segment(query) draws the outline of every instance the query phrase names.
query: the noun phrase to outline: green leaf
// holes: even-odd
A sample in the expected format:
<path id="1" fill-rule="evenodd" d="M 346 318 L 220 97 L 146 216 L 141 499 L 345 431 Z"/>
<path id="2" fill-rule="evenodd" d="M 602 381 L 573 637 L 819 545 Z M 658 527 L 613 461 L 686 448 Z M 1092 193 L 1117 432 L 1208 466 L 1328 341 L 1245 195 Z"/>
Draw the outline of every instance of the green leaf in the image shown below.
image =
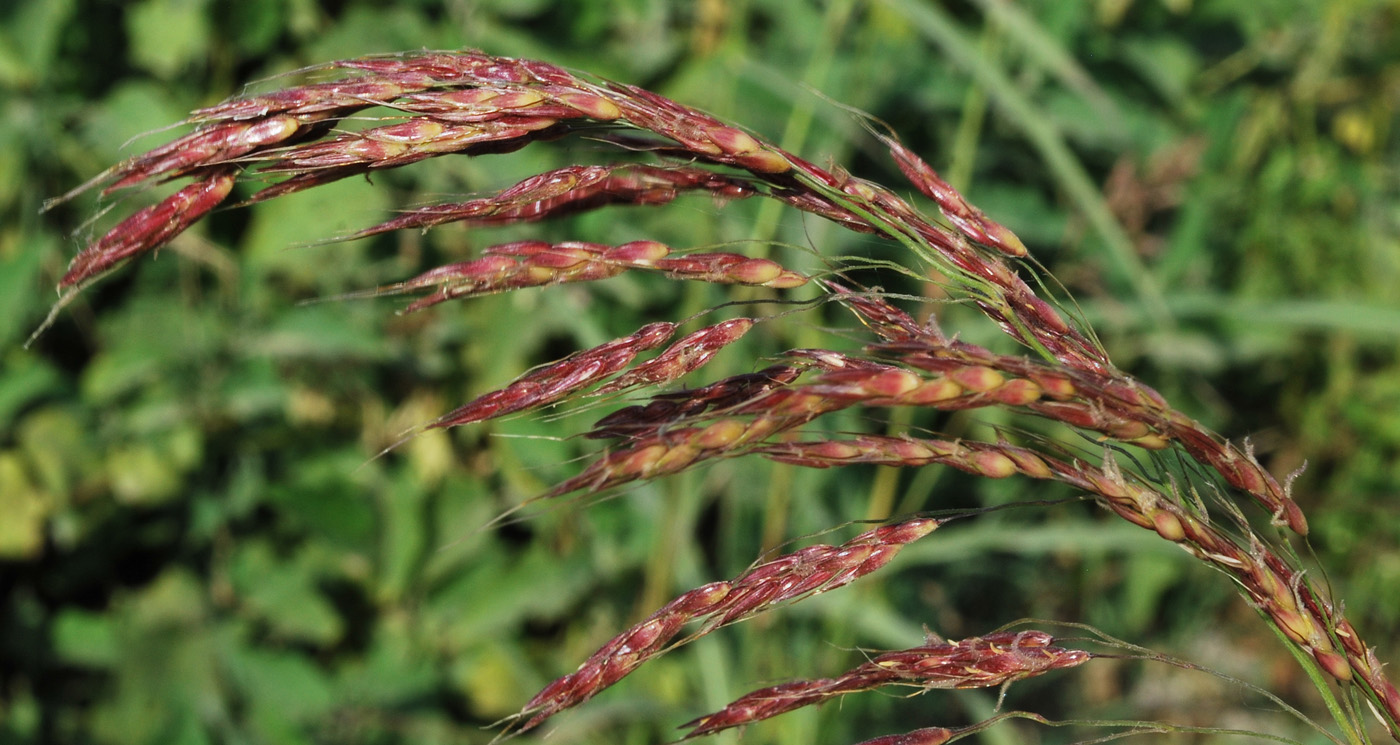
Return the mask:
<path id="1" fill-rule="evenodd" d="M 0 15 L 0 71 L 0 84 L 17 87 L 43 79 L 56 68 L 56 57 L 65 26 L 69 23 L 75 9 L 74 0 L 20 0 Z"/>
<path id="2" fill-rule="evenodd" d="M 54 621 L 52 636 L 55 653 L 64 660 L 72 663 L 96 667 L 113 667 L 120 657 L 121 646 L 114 624 L 114 619 L 107 615 L 75 609 L 66 609 Z"/>
<path id="3" fill-rule="evenodd" d="M 306 551 L 299 552 L 295 561 L 280 561 L 265 542 L 256 542 L 240 548 L 232 561 L 232 573 L 235 588 L 243 602 L 243 608 L 255 618 L 267 623 L 276 638 L 327 646 L 339 639 L 343 633 L 343 624 L 338 614 L 317 588 L 315 568 L 308 563 Z"/>
<path id="4" fill-rule="evenodd" d="M 1125 39 L 1123 43 L 1126 59 L 1136 67 L 1139 73 L 1156 87 L 1160 94 L 1177 106 L 1184 108 L 1191 84 L 1197 79 L 1200 65 L 1192 46 L 1184 39 L 1167 37 Z"/>
<path id="5" fill-rule="evenodd" d="M 397 601 L 411 584 L 426 547 L 424 519 L 424 493 L 410 470 L 404 469 L 392 485 L 380 492 L 379 503 L 380 544 L 377 593 L 383 601 Z"/>
<path id="6" fill-rule="evenodd" d="M 1122 615 L 1125 626 L 1133 630 L 1147 629 L 1152 622 L 1162 611 L 1162 602 L 1165 595 L 1185 574 L 1186 566 L 1183 562 L 1162 561 L 1159 557 L 1146 554 L 1134 554 L 1128 557 L 1125 571 L 1124 596 L 1117 609 Z"/>
<path id="7" fill-rule="evenodd" d="M 9 697 L 0 713 L 5 714 L 0 719 L 0 741 L 25 743 L 39 741 L 40 726 L 44 719 L 44 709 L 28 690 L 20 690 Z"/>
<path id="8" fill-rule="evenodd" d="M 14 250 L 6 251 L 0 250 L 0 348 L 7 348 L 30 332 L 38 320 L 33 311 L 42 304 L 37 290 L 46 284 L 41 277 L 43 260 L 59 253 L 58 241 L 51 235 L 24 236 L 22 232 L 20 239 L 9 245 L 8 235 L 0 234 L 0 246 L 12 245 Z M 8 165 L 0 165 L 0 178 L 11 176 L 18 178 L 18 174 L 7 174 Z M 14 167 L 18 167 L 20 158 L 15 157 Z M 0 414 L 0 422 L 9 419 Z"/>
<path id="9" fill-rule="evenodd" d="M 387 4 L 384 8 L 376 4 L 357 4 L 351 6 L 336 22 L 308 44 L 306 52 L 312 60 L 329 60 L 347 58 L 372 53 L 391 53 L 405 49 L 428 48 L 440 48 L 453 45 L 443 38 L 446 24 L 431 25 L 426 18 L 407 9 Z"/>
<path id="10" fill-rule="evenodd" d="M 532 545 L 524 555 L 512 558 L 497 554 L 484 555 L 472 566 L 430 599 L 425 615 L 430 626 L 447 643 L 458 649 L 472 648 L 487 643 L 494 635 L 527 619 L 558 618 L 590 585 L 588 567 L 578 562 L 562 560 L 544 546 Z"/>
<path id="11" fill-rule="evenodd" d="M 116 499 L 121 503 L 147 506 L 167 502 L 179 496 L 182 483 L 181 475 L 165 455 L 149 445 L 139 444 L 110 450 L 106 464 L 107 476 Z"/>
<path id="12" fill-rule="evenodd" d="M 341 452 L 307 458 L 306 462 L 299 464 L 293 476 L 271 486 L 268 492 L 268 500 L 300 527 L 329 540 L 336 546 L 369 556 L 373 550 L 377 519 L 372 506 L 352 474 L 363 462 L 363 457 L 354 452 Z"/>
<path id="13" fill-rule="evenodd" d="M 44 541 L 44 528 L 47 518 L 53 507 L 51 500 L 45 498 L 35 487 L 25 472 L 22 460 L 12 452 L 0 453 L 0 516 L 0 558 L 22 558 L 37 557 L 42 549 Z"/>
<path id="14" fill-rule="evenodd" d="M 528 663 L 513 645 L 497 644 L 480 647 L 475 654 L 459 656 L 449 670 L 453 685 L 470 701 L 473 709 L 490 718 L 505 717 L 518 711 L 522 701 L 526 701 L 534 691 L 529 688 L 533 681 L 526 681 L 520 674 Z"/>
<path id="15" fill-rule="evenodd" d="M 158 133 L 169 136 L 169 124 L 183 119 L 188 111 L 177 103 L 172 89 L 147 80 L 128 80 L 119 84 L 92 110 L 86 113 L 82 127 L 84 139 L 97 150 L 97 156 L 106 161 L 115 161 L 152 147 Z"/>
<path id="16" fill-rule="evenodd" d="M 273 327 L 248 345 L 252 353 L 278 359 L 371 360 L 384 359 L 394 352 L 381 335 L 376 316 L 364 306 L 345 306 L 338 304 L 325 304 L 300 308 L 283 314 Z"/>
<path id="17" fill-rule="evenodd" d="M 288 5 L 284 0 L 244 0 L 238 3 L 225 6 L 215 6 L 214 11 L 221 11 L 228 28 L 235 39 L 240 53 L 247 56 L 265 55 L 274 45 L 287 27 Z"/>
<path id="18" fill-rule="evenodd" d="M 266 725 L 272 726 L 309 723 L 332 708 L 335 702 L 329 684 L 323 672 L 304 658 L 289 652 L 275 652 L 241 646 L 229 655 L 229 666 L 233 677 L 241 693 L 253 710 L 254 718 Z"/>
<path id="19" fill-rule="evenodd" d="M 77 483 L 99 473 L 102 452 L 95 446 L 89 430 L 72 412 L 54 406 L 33 412 L 23 419 L 18 429 L 18 441 L 28 463 L 28 467 L 43 490 L 52 495 L 69 495 Z"/>
<path id="20" fill-rule="evenodd" d="M 174 79 L 208 57 L 210 31 L 204 0 L 145 0 L 126 14 L 127 31 L 130 41 L 130 54 L 134 63 L 165 79 Z"/>
<path id="21" fill-rule="evenodd" d="M 365 653 L 337 670 L 336 697 L 343 702 L 349 701 L 359 706 L 394 706 L 433 695 L 438 686 L 438 674 L 436 662 L 428 653 L 415 625 L 403 622 L 409 618 L 404 615 L 391 618 L 382 616 L 373 633 L 371 646 Z"/>
<path id="22" fill-rule="evenodd" d="M 350 280 L 359 269 L 367 244 L 366 240 L 326 245 L 305 245 L 326 241 L 384 220 L 390 205 L 384 189 L 361 179 L 346 179 L 305 191 L 276 198 L 253 208 L 250 229 L 244 240 L 246 279 L 250 285 L 260 285 L 271 275 L 288 278 L 299 286 L 325 292 L 357 287 Z"/>
<path id="23" fill-rule="evenodd" d="M 19 411 L 40 397 L 56 392 L 62 387 L 59 373 L 47 362 L 21 350 L 11 349 L 0 363 L 0 422 L 14 422 Z"/>

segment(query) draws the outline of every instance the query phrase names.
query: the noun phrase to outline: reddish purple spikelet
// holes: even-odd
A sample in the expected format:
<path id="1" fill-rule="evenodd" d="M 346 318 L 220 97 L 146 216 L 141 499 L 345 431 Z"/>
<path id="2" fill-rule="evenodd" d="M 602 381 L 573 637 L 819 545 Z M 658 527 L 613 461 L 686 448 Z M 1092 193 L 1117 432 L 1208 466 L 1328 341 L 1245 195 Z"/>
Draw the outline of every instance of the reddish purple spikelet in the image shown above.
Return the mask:
<path id="1" fill-rule="evenodd" d="M 334 116 L 341 116 L 395 99 L 403 94 L 431 86 L 435 82 L 427 78 L 397 81 L 386 79 L 362 78 L 306 85 L 265 94 L 236 98 L 193 112 L 190 121 L 201 122 L 238 121 L 253 120 L 271 115 L 286 114 L 308 123 Z"/>
<path id="2" fill-rule="evenodd" d="M 896 139 L 883 135 L 878 138 L 888 147 L 901 171 L 919 191 L 936 202 L 945 216 L 970 238 L 1013 257 L 1024 257 L 1028 252 L 1024 243 L 1009 230 L 987 218 L 985 214 L 971 205 L 925 162 Z"/>
<path id="3" fill-rule="evenodd" d="M 629 271 L 662 271 L 672 278 L 721 283 L 755 284 L 772 287 L 794 287 L 806 282 L 806 278 L 767 260 L 750 260 L 736 254 L 708 254 L 722 258 L 726 268 L 717 271 L 703 262 L 697 270 L 688 272 L 677 268 L 677 259 L 666 259 L 672 253 L 669 247 L 653 241 L 637 241 L 615 246 L 573 241 L 551 244 L 540 241 L 520 241 L 487 247 L 482 258 L 435 268 L 406 281 L 375 289 L 374 295 L 397 294 L 437 287 L 428 295 L 413 302 L 403 312 L 410 313 L 450 300 L 522 288 L 564 283 L 602 280 Z M 774 271 L 753 272 L 748 270 L 751 264 L 760 261 Z"/>
<path id="4" fill-rule="evenodd" d="M 265 163 L 263 170 L 269 173 L 298 173 L 333 168 L 344 174 L 356 168 L 363 170 L 394 168 L 446 153 L 463 152 L 484 144 L 517 139 L 555 125 L 554 119 L 540 118 L 507 123 L 491 122 L 476 124 L 447 124 L 428 119 L 417 119 L 340 135 L 329 139 L 273 151 L 249 159 Z"/>
<path id="5" fill-rule="evenodd" d="M 169 178 L 178 177 L 197 167 L 226 162 L 253 150 L 289 140 L 301 130 L 301 124 L 296 118 L 287 116 L 273 116 L 253 122 L 216 123 L 198 128 L 195 132 L 129 160 L 103 174 L 104 178 L 116 177 L 116 181 L 103 189 L 102 195 L 161 176 Z"/>
<path id="6" fill-rule="evenodd" d="M 60 286 L 68 287 L 80 284 L 134 256 L 153 250 L 184 230 L 227 198 L 235 182 L 235 171 L 223 169 L 209 174 L 205 179 L 186 186 L 156 205 L 142 209 L 124 220 L 76 256 L 60 281 Z"/>
<path id="7" fill-rule="evenodd" d="M 767 259 L 754 259 L 739 254 L 723 252 L 697 253 L 671 258 L 660 259 L 656 263 L 657 268 L 676 278 L 695 278 L 713 282 L 742 284 L 786 288 L 799 286 L 806 283 L 806 278 L 784 269 L 781 265 Z"/>
<path id="8" fill-rule="evenodd" d="M 874 352 L 923 370 L 942 373 L 967 390 L 983 393 L 998 403 L 1025 407 L 1040 415 L 1149 449 L 1162 449 L 1177 440 L 1194 459 L 1215 469 L 1228 483 L 1244 491 L 1296 534 L 1306 535 L 1309 527 L 1302 511 L 1281 486 L 1253 457 L 1219 438 L 1188 417 L 1170 409 L 1159 393 L 1118 371 L 1101 371 L 1053 365 L 1016 356 L 994 354 L 987 349 L 959 341 L 945 339 L 935 332 L 916 337 L 899 318 L 897 311 L 874 299 L 855 300 L 849 295 L 846 302 L 890 341 L 867 347 Z M 965 399 L 968 404 L 986 405 L 987 400 Z"/>
<path id="9" fill-rule="evenodd" d="M 858 294 L 839 284 L 827 281 L 826 285 L 865 322 L 867 326 L 886 342 L 902 342 L 920 340 L 937 343 L 944 341 L 941 333 L 935 325 L 926 326 L 918 324 L 913 317 L 881 298 L 872 295 Z"/>
<path id="10" fill-rule="evenodd" d="M 924 536 L 936 529 L 940 524 L 937 520 L 920 518 L 874 529 L 861 534 L 838 546 L 814 545 L 758 565 L 733 580 L 734 590 L 714 612 L 719 616 L 716 626 L 741 620 L 766 607 L 838 588 L 883 566 L 906 544 Z M 870 559 L 878 553 L 881 558 L 875 562 Z"/>
<path id="11" fill-rule="evenodd" d="M 706 613 L 730 593 L 730 583 L 716 582 L 687 592 L 605 644 L 585 661 L 575 672 L 555 680 L 533 697 L 524 708 L 522 716 L 531 716 L 521 727 L 521 732 L 533 728 L 558 712 L 582 703 L 620 680 L 647 660 L 661 653 L 688 620 Z"/>
<path id="12" fill-rule="evenodd" d="M 596 383 L 626 367 L 638 352 L 656 347 L 674 332 L 675 324 L 660 322 L 647 325 L 633 334 L 577 353 L 524 375 L 505 387 L 483 395 L 432 422 L 430 428 L 452 427 L 493 418 L 553 403 Z"/>
<path id="13" fill-rule="evenodd" d="M 755 192 L 742 181 L 697 168 L 681 167 L 666 168 L 631 165 L 569 166 L 528 178 L 494 196 L 460 203 L 437 205 L 411 210 L 399 217 L 357 232 L 347 237 L 360 238 L 400 229 L 425 228 L 455 222 L 483 225 L 528 222 L 610 204 L 655 205 L 669 203 L 683 191 L 704 190 L 726 198 L 745 197 Z"/>
<path id="14" fill-rule="evenodd" d="M 511 58 L 491 56 L 476 50 L 451 51 L 435 51 L 413 52 L 371 56 L 339 61 L 331 64 L 337 67 L 368 72 L 387 78 L 422 80 L 446 83 L 452 83 L 475 79 L 503 82 L 525 82 L 527 76 L 519 61 Z"/>
<path id="15" fill-rule="evenodd" d="M 789 365 L 775 365 L 758 372 L 733 376 L 699 388 L 657 395 L 648 404 L 626 407 L 600 419 L 586 436 L 593 439 L 635 436 L 641 432 L 658 430 L 670 423 L 698 416 L 706 412 L 722 411 L 759 398 L 770 391 L 789 384 L 796 380 L 802 372 L 801 368 Z"/>
<path id="16" fill-rule="evenodd" d="M 721 349 L 743 337 L 754 326 L 754 318 L 737 318 L 704 328 L 681 338 L 656 357 L 622 375 L 615 381 L 599 389 L 598 393 L 609 393 L 635 386 L 659 384 L 675 380 L 704 365 Z"/>
<path id="17" fill-rule="evenodd" d="M 644 620 L 605 643 L 574 672 L 552 682 L 531 699 L 519 716 L 530 718 L 521 726 L 522 731 L 535 727 L 554 714 L 585 701 L 631 672 L 649 659 L 660 654 L 688 621 L 707 619 L 692 639 L 731 623 L 741 621 L 774 606 L 838 587 L 883 565 L 869 563 L 869 556 L 880 550 L 891 556 L 903 545 L 929 533 L 940 524 L 934 519 L 916 519 L 872 529 L 839 546 L 813 545 L 757 565 L 733 580 L 708 584 L 677 597 Z"/>

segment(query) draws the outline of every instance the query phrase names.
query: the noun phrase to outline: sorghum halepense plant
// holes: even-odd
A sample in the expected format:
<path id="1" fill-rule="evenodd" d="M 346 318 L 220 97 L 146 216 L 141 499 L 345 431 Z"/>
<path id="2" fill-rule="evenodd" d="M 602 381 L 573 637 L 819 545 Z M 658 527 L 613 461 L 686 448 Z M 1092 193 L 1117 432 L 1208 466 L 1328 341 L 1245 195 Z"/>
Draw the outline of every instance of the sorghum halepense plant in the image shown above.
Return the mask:
<path id="1" fill-rule="evenodd" d="M 317 69 L 321 81 L 231 99 L 191 114 L 192 132 L 112 167 L 62 199 L 99 186 L 103 195 L 182 178 L 190 181 L 159 203 L 134 212 L 80 251 L 61 280 L 57 311 L 99 277 L 163 245 L 228 199 L 241 179 L 263 184 L 246 202 L 263 200 L 444 155 L 498 156 L 560 138 L 583 137 L 611 151 L 614 162 L 554 168 L 495 193 L 459 202 L 416 207 L 345 238 L 458 223 L 479 227 L 523 223 L 614 205 L 662 206 L 692 191 L 727 201 L 765 198 L 902 247 L 905 260 L 882 269 L 940 283 L 949 296 L 975 306 L 1021 346 L 1021 355 L 1000 354 L 943 333 L 935 318 L 919 321 L 894 298 L 852 280 L 848 258 L 825 257 L 827 271 L 803 274 L 770 258 L 639 240 L 619 245 L 528 240 L 489 246 L 477 258 L 436 268 L 371 293 L 415 295 L 405 313 L 479 295 L 647 272 L 678 280 L 763 287 L 775 297 L 799 287 L 807 310 L 828 302 L 846 307 L 867 331 L 860 350 L 793 349 L 742 374 L 698 383 L 696 371 L 765 318 L 735 317 L 682 334 L 683 319 L 662 320 L 532 370 L 422 426 L 457 427 L 601 394 L 629 394 L 635 402 L 603 415 L 585 435 L 604 443 L 592 461 L 536 499 L 598 494 L 638 480 L 661 478 L 716 459 L 755 456 L 813 469 L 868 463 L 911 468 L 943 465 L 988 478 L 1022 477 L 1062 482 L 1226 575 L 1313 676 L 1337 717 L 1336 742 L 1365 740 L 1364 707 L 1400 740 L 1400 697 L 1370 645 L 1301 567 L 1287 540 L 1307 535 L 1307 521 L 1284 487 L 1244 448 L 1228 442 L 1175 409 L 1155 391 L 1116 368 L 1090 332 L 1033 289 L 1027 248 L 1014 234 L 971 205 L 891 133 L 872 132 L 938 214 L 926 214 L 893 190 L 786 152 L 749 132 L 638 87 L 593 79 L 552 65 L 467 51 L 415 53 L 338 61 Z M 727 625 L 847 584 L 882 567 L 913 540 L 938 541 L 935 529 L 954 517 L 905 514 L 837 545 L 821 544 L 760 557 L 745 573 L 686 591 L 621 633 L 521 706 L 500 732 L 517 734 L 582 703 L 668 650 Z M 765 686 L 685 725 L 687 737 L 705 735 L 860 691 L 898 685 L 915 690 L 991 687 L 1088 663 L 1102 653 L 1062 646 L 1041 630 L 990 629 L 983 635 L 950 642 L 932 633 L 918 648 L 870 653 L 866 662 L 831 677 Z M 913 430 L 835 437 L 806 426 L 827 415 L 853 408 L 959 410 L 991 406 L 1077 428 L 1095 445 L 1077 451 L 1036 440 L 942 438 Z M 1211 478 L 1204 489 L 1138 466 L 1142 456 L 1192 463 Z M 942 743 L 992 723 L 957 730 L 936 727 L 877 737 L 869 743 Z M 343 125 L 374 112 L 375 125 L 355 130 Z"/>

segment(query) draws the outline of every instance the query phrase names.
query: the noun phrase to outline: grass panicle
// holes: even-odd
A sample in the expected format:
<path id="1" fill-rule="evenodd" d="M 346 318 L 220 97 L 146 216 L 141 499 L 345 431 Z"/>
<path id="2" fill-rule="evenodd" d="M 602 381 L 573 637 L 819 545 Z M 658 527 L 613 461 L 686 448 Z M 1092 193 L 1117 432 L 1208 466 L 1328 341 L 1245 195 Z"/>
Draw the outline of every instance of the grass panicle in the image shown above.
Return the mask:
<path id="1" fill-rule="evenodd" d="M 762 198 L 904 248 L 908 273 L 939 280 L 950 297 L 974 306 L 1022 347 L 1022 354 L 1003 354 L 945 335 L 934 320 L 918 321 L 880 292 L 864 288 L 847 276 L 870 268 L 827 257 L 827 274 L 812 277 L 765 256 L 637 240 L 617 245 L 529 240 L 493 245 L 476 258 L 439 267 L 360 295 L 425 293 L 405 309 L 417 312 L 448 300 L 644 272 L 675 280 L 754 286 L 771 295 L 800 288 L 819 299 L 793 299 L 796 313 L 839 302 L 867 328 L 862 349 L 796 348 L 713 382 L 692 385 L 691 376 L 766 319 L 752 314 L 720 321 L 677 338 L 682 319 L 663 320 L 533 369 L 424 425 L 425 429 L 456 427 L 599 395 L 650 389 L 650 398 L 603 415 L 583 436 L 608 441 L 593 461 L 535 498 L 598 492 L 676 473 L 716 459 L 751 455 L 811 469 L 864 463 L 912 468 L 944 465 L 981 477 L 1054 480 L 1089 494 L 1114 515 L 1149 530 L 1223 573 L 1296 651 L 1334 682 L 1352 687 L 1399 740 L 1400 697 L 1374 651 L 1302 569 L 1281 528 L 1306 537 L 1309 523 L 1288 492 L 1255 458 L 1171 406 L 1159 393 L 1115 367 L 1091 332 L 1031 287 L 1043 287 L 1024 241 L 971 204 L 892 134 L 874 133 L 911 185 L 938 208 L 931 217 L 892 190 L 833 166 L 825 168 L 710 115 L 636 86 L 595 79 L 548 63 L 464 51 L 407 53 L 338 61 L 302 72 L 316 81 L 232 99 L 191 113 L 191 132 L 109 169 L 53 203 L 95 188 L 106 196 L 180 178 L 191 183 L 125 218 L 78 254 L 60 280 L 61 307 L 96 278 L 157 249 L 231 198 L 239 181 L 259 185 L 245 203 L 262 202 L 336 181 L 448 155 L 489 157 L 564 138 L 585 138 L 611 162 L 546 169 L 494 194 L 414 208 L 337 240 L 457 223 L 478 227 L 515 225 L 612 206 L 660 207 L 692 192 L 727 201 Z M 506 726 L 521 731 L 582 703 L 682 642 L 870 574 L 941 523 L 933 518 L 904 516 L 839 545 L 811 546 L 758 563 L 737 577 L 704 585 L 679 596 L 597 649 L 577 669 L 545 687 Z M 787 682 L 756 691 L 688 724 L 687 738 L 710 734 L 854 692 L 892 685 L 937 688 L 992 687 L 1089 661 L 1089 652 L 1057 647 L 1042 631 L 1004 632 L 881 654 L 835 677 Z M 1068 426 L 1102 448 L 1103 457 L 1069 456 L 1052 444 L 917 435 L 895 415 L 886 434 L 809 435 L 802 428 L 834 413 L 853 410 L 997 410 Z M 1125 447 L 1147 460 L 1177 458 L 1212 478 L 1208 497 L 1118 465 Z M 944 743 L 961 731 L 932 727 L 865 741 L 870 745 Z M 1257 528 L 1233 500 L 1252 499 L 1271 529 Z M 1356 721 L 1339 723 L 1355 739 Z"/>

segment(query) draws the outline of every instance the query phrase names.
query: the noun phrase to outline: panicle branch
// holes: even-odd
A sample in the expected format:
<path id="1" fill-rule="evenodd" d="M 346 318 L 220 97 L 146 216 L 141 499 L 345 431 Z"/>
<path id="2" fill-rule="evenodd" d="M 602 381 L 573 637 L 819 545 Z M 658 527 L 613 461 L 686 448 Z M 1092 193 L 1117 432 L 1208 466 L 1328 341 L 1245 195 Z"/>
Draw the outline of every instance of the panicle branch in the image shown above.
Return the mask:
<path id="1" fill-rule="evenodd" d="M 836 677 L 794 681 L 754 691 L 737 699 L 719 711 L 693 720 L 682 726 L 689 729 L 687 739 L 767 719 L 802 707 L 819 704 L 850 693 L 895 685 L 913 686 L 925 691 L 932 689 L 962 689 L 994 687 L 1059 669 L 1079 666 L 1093 657 L 1089 652 L 1052 646 L 1053 637 L 1043 632 L 1033 631 L 999 632 L 954 642 L 932 639 L 924 646 L 882 654 Z M 912 738 L 909 742 L 940 741 L 931 734 Z"/>
<path id="2" fill-rule="evenodd" d="M 640 352 L 657 347 L 674 333 L 677 325 L 667 322 L 656 322 L 645 326 L 632 334 L 574 354 L 523 375 L 505 387 L 482 395 L 433 421 L 428 427 L 439 428 L 459 426 L 536 408 L 561 401 L 624 369 Z"/>
<path id="3" fill-rule="evenodd" d="M 1006 255 L 1019 258 L 1028 255 L 1028 248 L 1013 232 L 992 220 L 980 210 L 970 204 L 922 159 L 906 147 L 894 136 L 876 135 L 890 151 L 900 169 L 909 181 L 923 194 L 936 202 L 942 214 L 968 238 L 996 249 Z"/>
<path id="4" fill-rule="evenodd" d="M 661 272 L 671 278 L 723 284 L 734 284 L 786 289 L 802 286 L 809 279 L 769 259 L 753 258 L 730 252 L 716 252 L 673 255 L 673 249 L 661 243 L 643 240 L 612 246 L 575 241 L 552 244 L 540 241 L 522 241 L 496 245 L 483 249 L 481 258 L 435 268 L 406 281 L 385 286 L 368 293 L 376 296 L 399 294 L 435 288 L 432 292 L 408 305 L 403 312 L 414 312 L 446 301 L 529 287 L 606 279 L 630 270 Z"/>
<path id="5" fill-rule="evenodd" d="M 405 211 L 401 216 L 348 235 L 345 240 L 361 238 L 402 229 L 420 229 L 456 222 L 464 222 L 471 225 L 497 225 L 530 222 L 611 205 L 660 205 L 669 203 L 684 191 L 703 190 L 725 199 L 741 198 L 754 194 L 753 189 L 742 180 L 693 167 L 660 167 L 624 164 L 604 166 L 568 166 L 531 177 L 495 195 L 459 203 L 435 205 Z"/>
<path id="6" fill-rule="evenodd" d="M 683 337 L 652 359 L 624 373 L 616 380 L 599 389 L 598 394 L 617 392 L 631 387 L 657 385 L 676 380 L 707 363 L 722 349 L 743 337 L 754 326 L 755 318 L 737 318 L 700 329 Z"/>
<path id="7" fill-rule="evenodd" d="M 1101 433 L 1113 439 L 1151 449 L 1161 449 L 1178 441 L 1193 459 L 1215 470 L 1232 486 L 1247 493 L 1282 524 L 1301 536 L 1309 533 L 1306 518 L 1294 500 L 1248 451 L 1242 451 L 1174 408 L 1155 390 L 1115 369 L 1108 371 L 1060 367 L 1022 357 L 995 354 L 984 348 L 946 337 L 931 321 L 923 326 L 880 297 L 856 294 L 833 284 L 840 297 L 886 341 L 866 347 L 873 353 L 933 373 L 947 375 L 983 375 L 992 381 L 1003 375 L 1019 383 L 1026 399 L 1022 405 L 1044 417 Z"/>
<path id="8" fill-rule="evenodd" d="M 704 622 L 679 645 L 777 606 L 843 586 L 888 564 L 903 546 L 932 532 L 941 524 L 934 519 L 913 519 L 869 530 L 838 546 L 816 544 L 759 564 L 733 579 L 708 584 L 679 596 L 642 621 L 605 643 L 574 672 L 559 678 L 535 695 L 516 719 L 529 717 L 520 730 L 530 730 L 558 712 L 582 703 L 622 679 L 650 659 L 667 651 L 688 621 Z"/>
<path id="9" fill-rule="evenodd" d="M 824 350 L 799 350 L 788 354 L 819 372 L 804 382 L 769 386 L 724 408 L 709 406 L 684 408 L 673 405 L 674 398 L 623 409 L 598 422 L 590 437 L 622 436 L 621 445 L 603 454 L 579 474 L 559 484 L 544 496 L 558 496 L 580 488 L 597 492 L 637 480 L 676 472 L 712 458 L 740 456 L 781 433 L 790 431 L 824 415 L 855 407 L 914 407 L 950 411 L 993 406 L 1020 407 L 1043 417 L 1100 433 L 1105 438 L 1149 448 L 1164 448 L 1168 443 L 1139 418 L 1091 385 L 1076 389 L 1072 372 L 1019 358 L 999 369 L 982 363 L 996 360 L 972 357 L 928 366 L 933 375 Z"/>

